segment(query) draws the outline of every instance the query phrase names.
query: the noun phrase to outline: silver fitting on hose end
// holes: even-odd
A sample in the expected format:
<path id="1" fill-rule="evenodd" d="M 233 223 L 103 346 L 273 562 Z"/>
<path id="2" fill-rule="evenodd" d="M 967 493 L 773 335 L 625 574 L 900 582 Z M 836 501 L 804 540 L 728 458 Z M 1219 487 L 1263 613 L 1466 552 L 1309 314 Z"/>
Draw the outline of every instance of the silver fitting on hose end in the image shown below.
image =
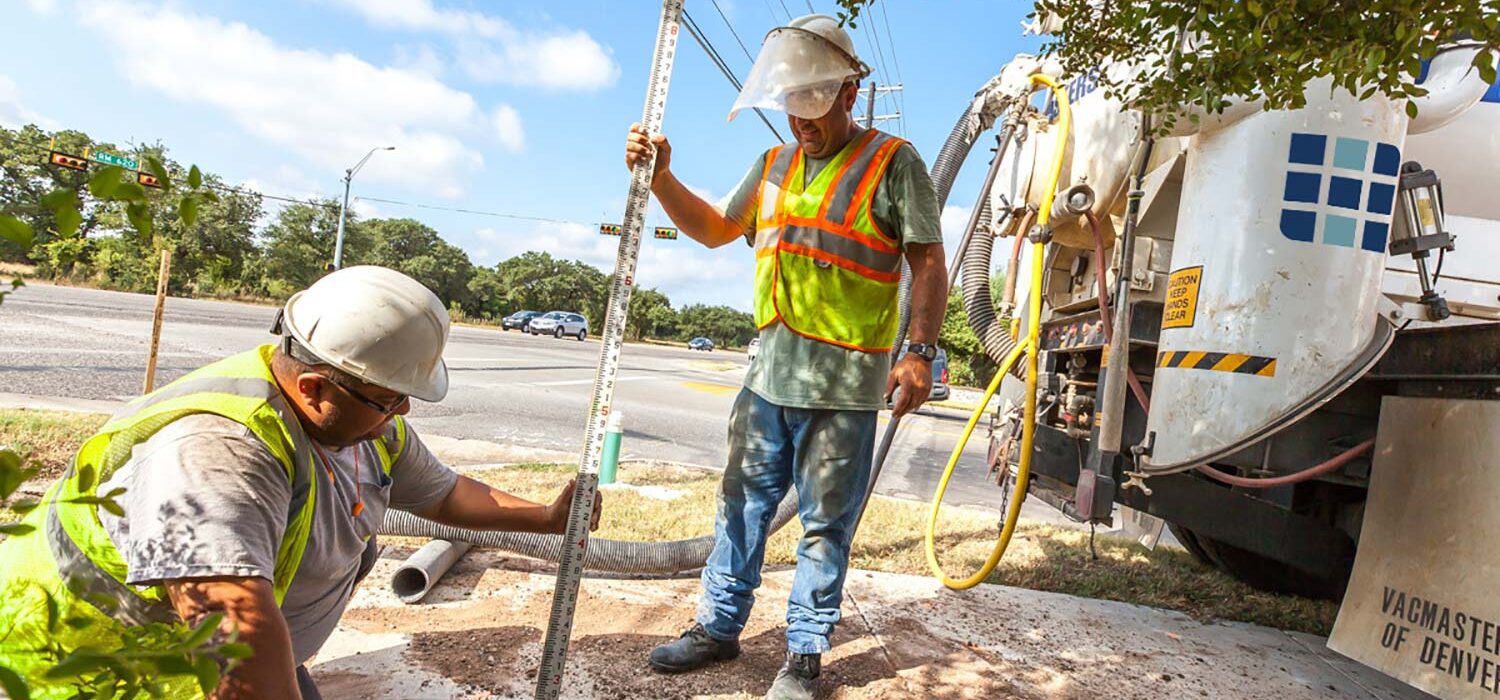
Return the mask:
<path id="1" fill-rule="evenodd" d="M 1053 235 L 1053 230 L 1050 224 L 1044 225 L 1039 224 L 1033 225 L 1028 233 L 1028 238 L 1034 243 L 1039 243 L 1046 244 L 1051 242 Z"/>
<path id="2" fill-rule="evenodd" d="M 1058 219 L 1082 216 L 1092 209 L 1096 200 L 1095 193 L 1088 184 L 1079 184 L 1069 187 L 1054 198 L 1051 217 Z"/>

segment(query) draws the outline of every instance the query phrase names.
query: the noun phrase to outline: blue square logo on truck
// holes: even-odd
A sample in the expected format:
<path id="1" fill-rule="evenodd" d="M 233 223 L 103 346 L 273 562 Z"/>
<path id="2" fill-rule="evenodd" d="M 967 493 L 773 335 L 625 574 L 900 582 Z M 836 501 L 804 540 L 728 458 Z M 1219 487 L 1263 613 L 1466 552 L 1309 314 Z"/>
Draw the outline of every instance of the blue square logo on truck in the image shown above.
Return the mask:
<path id="1" fill-rule="evenodd" d="M 1289 240 L 1361 249 L 1381 254 L 1385 252 L 1400 160 L 1399 148 L 1391 144 L 1311 133 L 1292 133 L 1289 140 L 1282 210 L 1279 223 L 1280 232 Z"/>

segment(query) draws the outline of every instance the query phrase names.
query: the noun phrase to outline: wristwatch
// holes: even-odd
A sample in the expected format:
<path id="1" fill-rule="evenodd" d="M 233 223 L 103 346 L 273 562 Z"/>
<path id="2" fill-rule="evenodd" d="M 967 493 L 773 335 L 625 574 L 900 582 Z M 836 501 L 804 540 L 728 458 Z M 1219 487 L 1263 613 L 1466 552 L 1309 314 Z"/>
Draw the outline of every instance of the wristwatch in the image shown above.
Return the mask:
<path id="1" fill-rule="evenodd" d="M 908 346 L 909 353 L 929 362 L 935 360 L 938 352 L 938 348 L 935 344 L 919 343 L 913 343 Z"/>

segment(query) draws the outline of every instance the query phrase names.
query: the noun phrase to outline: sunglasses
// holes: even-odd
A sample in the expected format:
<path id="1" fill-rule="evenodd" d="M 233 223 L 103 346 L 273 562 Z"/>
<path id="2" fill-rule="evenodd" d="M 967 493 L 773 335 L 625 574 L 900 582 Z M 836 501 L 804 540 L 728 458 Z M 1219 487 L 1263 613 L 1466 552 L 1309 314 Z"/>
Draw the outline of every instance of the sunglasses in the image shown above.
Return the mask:
<path id="1" fill-rule="evenodd" d="M 344 381 L 333 375 L 319 375 L 326 378 L 329 382 L 343 391 L 351 397 L 373 410 L 383 415 L 392 415 L 408 400 L 408 396 L 400 395 L 387 404 L 382 404 L 372 399 L 350 386 Z"/>

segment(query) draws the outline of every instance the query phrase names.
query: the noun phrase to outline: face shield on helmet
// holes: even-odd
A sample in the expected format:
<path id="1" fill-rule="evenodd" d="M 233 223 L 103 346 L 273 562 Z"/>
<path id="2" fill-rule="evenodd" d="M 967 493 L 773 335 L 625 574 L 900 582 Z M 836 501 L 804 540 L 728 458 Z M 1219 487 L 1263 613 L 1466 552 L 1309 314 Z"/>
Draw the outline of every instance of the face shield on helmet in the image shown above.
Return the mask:
<path id="1" fill-rule="evenodd" d="M 741 109 L 756 108 L 774 109 L 802 119 L 814 119 L 824 116 L 833 107 L 841 88 L 846 82 L 863 77 L 867 72 L 859 62 L 816 33 L 793 27 L 781 27 L 770 32 L 729 114 L 731 121 Z"/>

